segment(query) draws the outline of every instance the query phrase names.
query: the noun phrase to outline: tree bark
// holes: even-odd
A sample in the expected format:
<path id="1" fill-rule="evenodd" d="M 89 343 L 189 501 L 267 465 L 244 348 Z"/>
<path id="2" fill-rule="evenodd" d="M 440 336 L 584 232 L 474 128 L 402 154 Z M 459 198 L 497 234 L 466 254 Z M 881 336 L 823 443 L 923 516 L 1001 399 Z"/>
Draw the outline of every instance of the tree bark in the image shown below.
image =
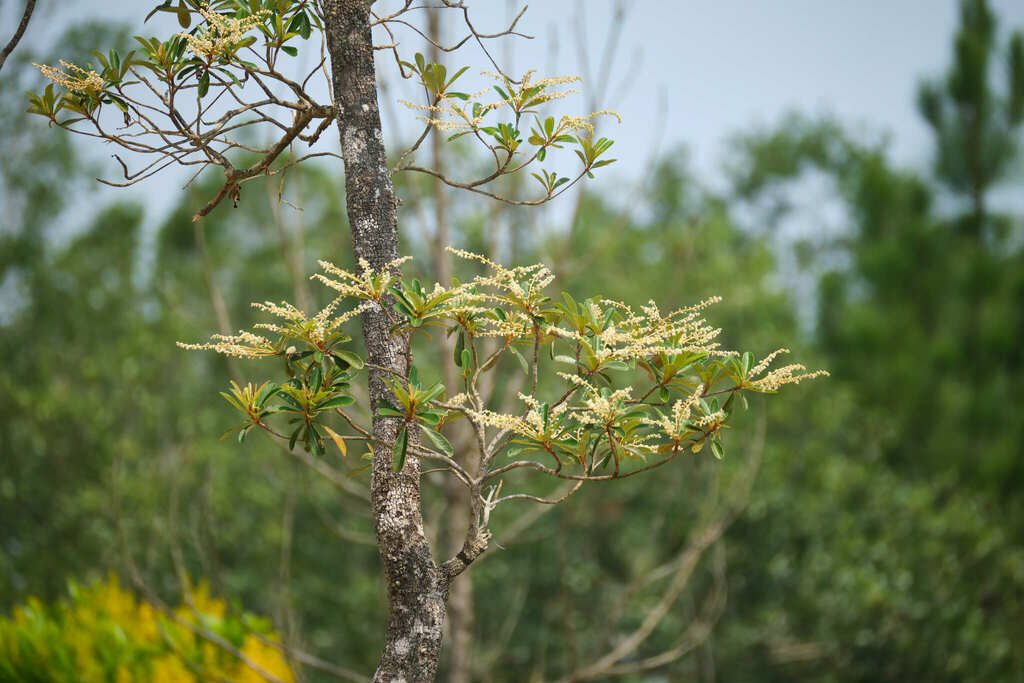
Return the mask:
<path id="1" fill-rule="evenodd" d="M 376 535 L 388 591 L 390 613 L 382 656 L 373 680 L 377 682 L 407 683 L 432 681 L 436 675 L 442 637 L 448 582 L 433 560 L 425 533 L 421 511 L 419 459 L 410 451 L 402 472 L 392 473 L 390 448 L 377 448 L 372 468 L 371 499 Z M 370 4 L 367 0 L 323 0 L 328 50 L 331 56 L 333 89 L 345 171 L 346 201 L 355 257 L 378 269 L 398 257 L 396 198 L 382 139 L 369 16 Z M 384 309 L 365 310 L 361 319 L 368 363 L 377 367 L 369 371 L 369 395 L 374 409 L 373 434 L 382 443 L 393 443 L 400 425 L 398 420 L 380 418 L 375 409 L 380 400 L 389 396 L 382 367 L 406 377 L 408 337 L 390 334 L 391 324 Z"/>

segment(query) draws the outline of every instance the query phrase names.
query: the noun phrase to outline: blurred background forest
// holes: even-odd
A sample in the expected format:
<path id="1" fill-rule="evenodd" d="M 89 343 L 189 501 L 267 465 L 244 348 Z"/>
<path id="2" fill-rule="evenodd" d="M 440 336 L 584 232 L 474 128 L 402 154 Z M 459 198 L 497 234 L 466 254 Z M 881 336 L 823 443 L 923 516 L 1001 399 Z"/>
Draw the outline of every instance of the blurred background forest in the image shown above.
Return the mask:
<path id="1" fill-rule="evenodd" d="M 654 476 L 584 489 L 562 506 L 501 511 L 492 552 L 472 570 L 471 681 L 556 680 L 605 652 L 671 594 L 671 605 L 636 654 L 680 651 L 651 673 L 617 673 L 622 681 L 1024 681 L 1024 432 L 1024 212 L 1017 212 L 1022 184 L 1021 125 L 1024 120 L 1024 38 L 981 1 L 965 1 L 944 73 L 922 73 L 919 88 L 905 93 L 932 134 L 929 154 L 913 166 L 895 162 L 885 132 L 801 112 L 731 139 L 721 183 L 710 184 L 692 169 L 685 149 L 659 148 L 640 175 L 618 179 L 627 200 L 584 189 L 557 212 L 510 210 L 451 194 L 441 212 L 432 182 L 399 177 L 405 245 L 420 272 L 430 275 L 437 216 L 447 216 L 449 242 L 509 262 L 551 264 L 565 289 L 582 298 L 596 292 L 638 304 L 653 296 L 668 307 L 723 296 L 708 318 L 732 335 L 725 343 L 766 353 L 785 341 L 800 361 L 833 373 L 769 403 L 753 402 L 719 462 L 704 453 Z M 349 247 L 340 167 L 309 165 L 292 172 L 281 204 L 276 181 L 248 185 L 239 209 L 220 208 L 200 224 L 189 220 L 212 186 L 166 187 L 177 206 L 155 227 L 142 207 L 129 201 L 97 206 L 89 196 L 103 160 L 27 114 L 19 94 L 39 81 L 29 62 L 51 60 L 53 45 L 21 47 L 0 79 L 0 381 L 0 616 L 35 596 L 47 604 L 68 599 L 70 584 L 103 586 L 110 571 L 178 605 L 184 576 L 203 582 L 245 629 L 267 632 L 240 608 L 268 617 L 283 641 L 354 672 L 373 671 L 385 626 L 384 594 L 366 499 L 367 472 L 328 480 L 263 439 L 217 441 L 235 418 L 217 392 L 252 368 L 173 346 L 256 321 L 249 301 L 288 298 L 309 310 L 326 300 L 306 279 L 320 257 L 345 265 Z M 740 514 L 679 586 L 680 555 L 712 488 L 757 466 L 757 478 Z M 93 46 L 127 42 L 121 26 L 81 23 L 56 39 L 62 56 L 83 63 Z M 333 451 L 325 462 L 340 472 L 356 472 L 359 454 Z M 818 201 L 841 217 L 828 231 L 812 225 Z M 326 668 L 291 661 L 306 681 L 333 680 Z M 443 489 L 425 500 L 429 520 L 445 516 Z M 20 636 L 25 623 L 0 627 L 0 653 Z M 453 148 L 445 163 L 474 164 Z M 501 368 L 498 382 L 511 382 L 518 368 Z"/>

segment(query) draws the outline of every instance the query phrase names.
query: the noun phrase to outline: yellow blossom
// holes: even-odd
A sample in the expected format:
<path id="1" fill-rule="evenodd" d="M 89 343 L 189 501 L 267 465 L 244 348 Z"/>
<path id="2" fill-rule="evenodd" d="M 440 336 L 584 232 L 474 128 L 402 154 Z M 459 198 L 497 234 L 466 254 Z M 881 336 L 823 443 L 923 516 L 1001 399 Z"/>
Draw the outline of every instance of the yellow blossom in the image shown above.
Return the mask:
<path id="1" fill-rule="evenodd" d="M 798 364 L 792 364 L 772 370 L 762 377 L 757 377 L 766 371 L 773 359 L 782 354 L 789 353 L 788 349 L 783 348 L 772 352 L 750 370 L 748 377 L 751 381 L 751 385 L 755 390 L 763 392 L 772 392 L 787 384 L 799 384 L 802 380 L 811 379 L 822 376 L 829 376 L 828 371 L 820 370 L 807 373 L 805 366 Z"/>
<path id="2" fill-rule="evenodd" d="M 65 70 L 50 66 L 32 63 L 45 77 L 72 92 L 83 94 L 94 94 L 103 90 L 105 83 L 104 79 L 94 70 L 88 70 L 61 59 L 60 64 Z"/>
<path id="3" fill-rule="evenodd" d="M 208 24 L 194 33 L 181 33 L 177 35 L 186 41 L 188 50 L 201 57 L 208 59 L 214 59 L 231 53 L 235 45 L 244 38 L 245 34 L 263 22 L 264 18 L 271 13 L 267 10 L 261 10 L 243 18 L 237 18 L 212 11 L 209 5 L 201 5 L 198 10 Z"/>
<path id="4" fill-rule="evenodd" d="M 345 270 L 329 262 L 321 260 L 317 262 L 331 277 L 317 273 L 309 279 L 314 279 L 337 291 L 343 296 L 348 296 L 360 299 L 380 302 L 385 295 L 388 287 L 394 280 L 393 272 L 401 265 L 412 258 L 407 256 L 396 259 L 386 264 L 379 270 L 374 270 L 365 258 L 359 258 L 360 273 L 358 275 Z"/>
<path id="5" fill-rule="evenodd" d="M 245 331 L 240 331 L 234 335 L 225 335 L 217 334 L 211 335 L 212 343 L 202 344 L 192 344 L 180 342 L 175 343 L 178 347 L 189 350 L 211 350 L 229 356 L 241 358 L 264 358 L 278 355 L 275 345 L 267 338 Z"/>

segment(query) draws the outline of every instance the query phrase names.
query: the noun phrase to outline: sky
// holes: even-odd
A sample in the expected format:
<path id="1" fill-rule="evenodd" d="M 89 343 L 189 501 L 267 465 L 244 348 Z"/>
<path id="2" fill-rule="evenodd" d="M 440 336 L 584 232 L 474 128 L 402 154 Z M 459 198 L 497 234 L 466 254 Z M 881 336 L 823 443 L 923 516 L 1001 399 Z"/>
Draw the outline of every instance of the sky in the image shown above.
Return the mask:
<path id="1" fill-rule="evenodd" d="M 597 105 L 621 112 L 623 124 L 602 124 L 601 133 L 615 138 L 616 171 L 598 182 L 614 189 L 617 179 L 638 175 L 648 160 L 652 148 L 664 153 L 685 144 L 700 177 L 713 184 L 731 135 L 771 125 L 789 111 L 832 115 L 869 133 L 890 133 L 894 157 L 902 164 L 926 167 L 929 133 L 916 112 L 912 95 L 921 77 L 939 75 L 949 62 L 958 10 L 957 0 L 678 0 L 633 0 L 619 22 L 610 0 L 534 0 L 516 28 L 535 37 L 496 45 L 493 53 L 514 73 L 536 67 L 540 73 L 591 75 L 582 98 L 572 104 L 582 110 L 600 81 L 597 64 L 585 67 L 580 55 L 581 26 L 591 63 L 611 54 L 610 86 Z M 114 18 L 139 27 L 154 0 L 39 0 L 40 13 L 30 27 L 26 42 L 44 34 L 50 37 L 75 18 L 92 15 Z M 127 193 L 160 213 L 172 198 L 164 181 L 157 180 L 126 190 L 96 187 L 100 197 L 125 199 Z M 507 0 L 472 0 L 472 18 L 480 31 L 498 31 L 510 13 Z M 1024 27 L 1024 1 L 992 0 L 1004 29 Z M 0 23 L 11 28 L 20 2 L 0 0 Z M 486 67 L 485 57 L 477 50 L 464 50 L 455 63 Z M 391 103 L 394 116 L 411 135 L 415 116 Z M 402 54 L 424 49 L 412 34 L 400 36 Z M 614 22 L 622 24 L 617 50 L 608 51 L 609 26 Z M 394 64 L 379 52 L 379 73 L 393 83 Z M 392 0 L 379 2 L 378 9 L 397 4 Z M 454 16 L 448 36 L 457 28 Z"/>

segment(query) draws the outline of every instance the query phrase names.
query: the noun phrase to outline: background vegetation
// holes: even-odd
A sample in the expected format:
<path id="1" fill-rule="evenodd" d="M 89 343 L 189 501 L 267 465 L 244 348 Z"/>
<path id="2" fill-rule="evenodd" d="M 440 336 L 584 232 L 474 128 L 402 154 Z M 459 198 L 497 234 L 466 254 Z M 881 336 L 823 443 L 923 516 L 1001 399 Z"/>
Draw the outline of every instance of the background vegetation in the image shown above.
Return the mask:
<path id="1" fill-rule="evenodd" d="M 474 680 L 507 682 L 556 678 L 610 647 L 616 624 L 635 624 L 663 592 L 669 568 L 699 515 L 702 488 L 733 475 L 757 451 L 763 461 L 748 506 L 710 553 L 650 640 L 652 651 L 672 646 L 694 621 L 715 625 L 691 652 L 643 680 L 1022 680 L 1024 601 L 1024 427 L 1018 394 L 1024 383 L 1024 217 L 991 201 L 996 190 L 1020 187 L 1019 127 L 1024 113 L 1024 38 L 1007 36 L 983 3 L 966 1 L 949 71 L 911 94 L 934 133 L 933 165 L 907 169 L 892 163 L 885 143 L 845 129 L 838 121 L 797 115 L 734 140 L 726 188 L 711 190 L 689 171 L 684 150 L 666 152 L 627 208 L 585 193 L 565 226 L 540 225 L 537 215 L 471 204 L 452 212 L 451 242 L 513 262 L 549 261 L 569 292 L 600 292 L 626 301 L 682 304 L 721 294 L 710 320 L 742 337 L 741 346 L 770 352 L 774 339 L 800 339 L 793 349 L 808 366 L 830 368 L 833 377 L 751 411 L 720 463 L 703 455 L 649 477 L 588 489 L 556 509 L 502 511 L 494 550 L 470 572 L 475 589 Z M 182 353 L 172 342 L 253 323 L 250 300 L 324 301 L 304 283 L 318 257 L 347 252 L 339 168 L 304 167 L 290 178 L 288 196 L 301 214 L 252 189 L 237 210 L 220 209 L 196 227 L 189 220 L 210 188 L 181 192 L 181 205 L 156 231 L 145 231 L 142 208 L 125 204 L 98 207 L 89 202 L 89 163 L 67 139 L 21 113 L 33 57 L 28 49 L 12 58 L 0 79 L 0 118 L 20 134 L 0 137 L 0 612 L 22 616 L 31 596 L 52 604 L 67 595 L 68 582 L 101 580 L 111 570 L 137 579 L 172 603 L 183 600 L 181 576 L 205 578 L 212 594 L 269 617 L 283 640 L 354 671 L 372 671 L 383 632 L 384 596 L 365 498 L 366 473 L 330 484 L 264 441 L 216 441 L 234 418 L 216 392 L 249 368 L 207 355 Z M 801 214 L 801 187 L 809 178 L 824 182 L 847 221 L 841 234 L 783 239 L 785 224 Z M 403 186 L 405 238 L 425 270 L 431 253 L 423 231 L 432 184 Z M 119 38 L 110 27 L 82 25 L 60 39 L 69 58 Z M 325 456 L 343 472 L 359 468 L 358 457 Z M 12 643 L 14 616 L 0 631 L 0 653 Z M 442 497 L 426 500 L 428 517 L 443 515 Z M 327 675 L 306 666 L 309 681 Z"/>

